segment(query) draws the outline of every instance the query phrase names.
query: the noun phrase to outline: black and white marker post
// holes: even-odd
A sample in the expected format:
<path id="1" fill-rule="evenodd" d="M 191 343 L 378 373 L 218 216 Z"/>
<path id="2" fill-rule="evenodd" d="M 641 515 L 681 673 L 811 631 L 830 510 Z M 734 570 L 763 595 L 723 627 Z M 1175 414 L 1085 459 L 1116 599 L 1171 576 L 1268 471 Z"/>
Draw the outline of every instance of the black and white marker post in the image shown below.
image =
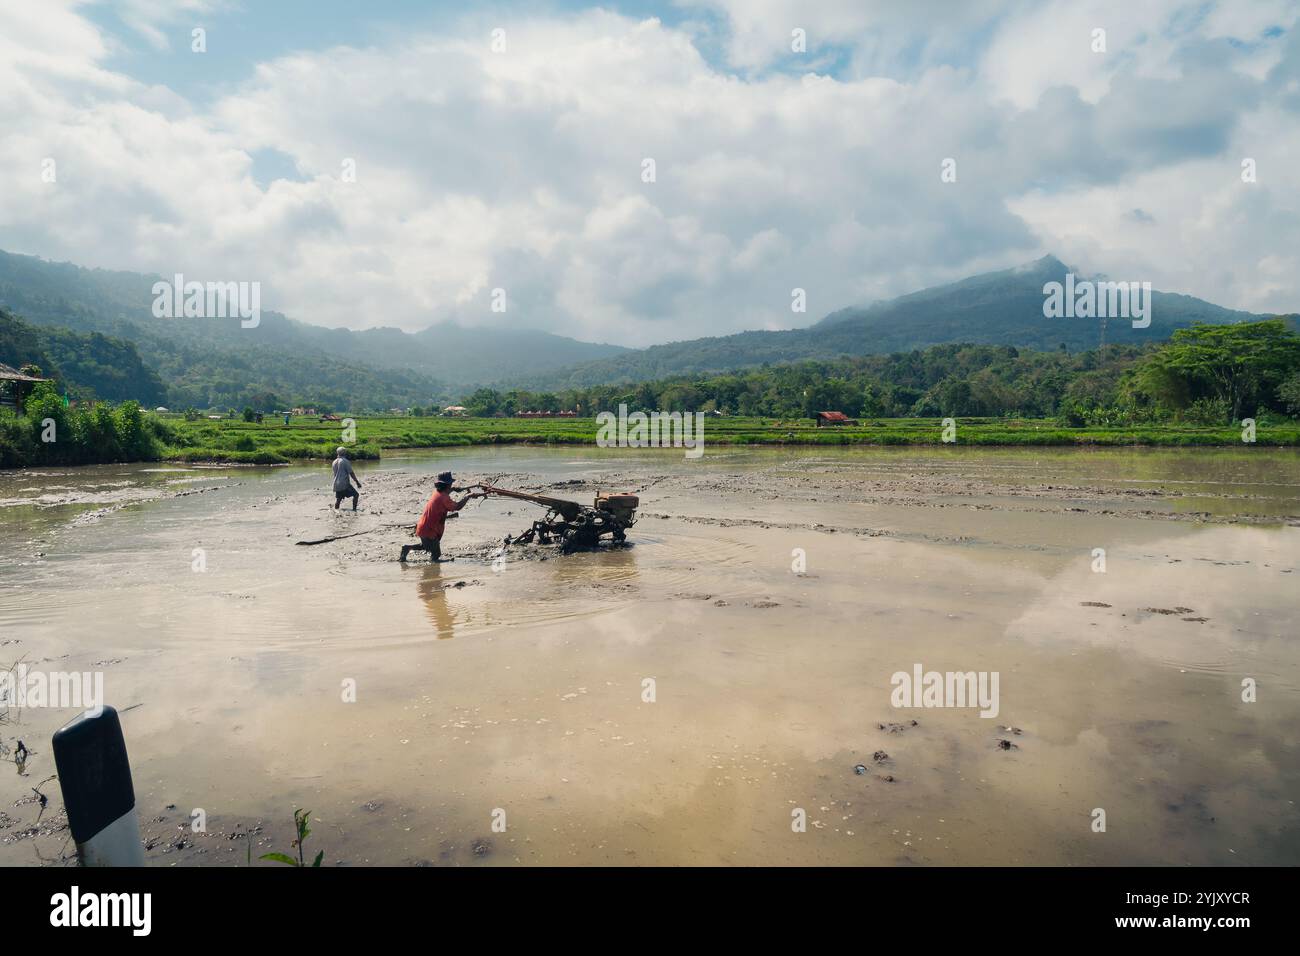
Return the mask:
<path id="1" fill-rule="evenodd" d="M 105 705 L 100 712 L 86 712 L 55 732 L 52 739 L 55 763 L 71 831 L 83 866 L 104 867 L 144 866 L 145 862 L 135 805 L 131 773 L 118 713 L 114 708 Z"/>

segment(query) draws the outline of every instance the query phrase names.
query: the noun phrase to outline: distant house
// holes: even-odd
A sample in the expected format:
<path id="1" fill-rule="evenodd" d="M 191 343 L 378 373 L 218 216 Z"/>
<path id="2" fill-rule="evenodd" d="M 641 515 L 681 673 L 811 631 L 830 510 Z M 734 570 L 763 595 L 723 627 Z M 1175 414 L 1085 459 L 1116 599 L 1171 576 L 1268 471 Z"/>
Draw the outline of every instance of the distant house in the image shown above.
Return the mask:
<path id="1" fill-rule="evenodd" d="M 443 409 L 443 414 L 449 416 L 462 416 L 466 414 L 467 410 L 465 406 L 455 405 L 447 406 Z"/>
<path id="2" fill-rule="evenodd" d="M 50 380 L 45 378 L 30 375 L 0 362 L 0 404 L 13 404 L 21 413 L 26 398 L 35 384 Z"/>
<path id="3" fill-rule="evenodd" d="M 817 427 L 852 425 L 858 425 L 857 420 L 848 418 L 843 412 L 837 411 L 818 411 L 815 417 L 815 423 Z"/>

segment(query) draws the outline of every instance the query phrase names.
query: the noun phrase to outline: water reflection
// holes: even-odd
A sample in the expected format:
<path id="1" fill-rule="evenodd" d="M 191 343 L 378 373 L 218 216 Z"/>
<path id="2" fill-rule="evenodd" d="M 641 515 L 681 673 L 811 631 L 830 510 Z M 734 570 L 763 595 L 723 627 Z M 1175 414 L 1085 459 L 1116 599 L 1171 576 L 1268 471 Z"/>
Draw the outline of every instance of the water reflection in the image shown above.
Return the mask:
<path id="1" fill-rule="evenodd" d="M 469 579 L 437 563 L 403 565 L 402 573 L 416 576 L 416 591 L 438 640 L 499 628 L 525 627 L 600 614 L 639 596 L 639 574 L 634 550 L 630 545 L 562 555 L 555 549 L 543 553 L 522 547 L 487 566 L 468 563 L 456 565 L 460 572 L 470 572 Z M 490 591 L 477 585 L 490 584 Z"/>
<path id="2" fill-rule="evenodd" d="M 431 563 L 421 566 L 415 566 L 419 573 L 418 592 L 438 639 L 449 639 L 454 637 L 454 628 L 457 621 L 457 615 L 449 605 L 446 590 L 449 582 L 443 578 L 441 564 Z"/>
<path id="3" fill-rule="evenodd" d="M 570 555 L 556 555 L 541 566 L 547 569 L 548 584 L 561 596 L 579 589 L 618 585 L 630 587 L 637 581 L 638 575 L 634 544 L 628 543 L 623 545 L 605 546 L 593 551 L 577 551 Z"/>

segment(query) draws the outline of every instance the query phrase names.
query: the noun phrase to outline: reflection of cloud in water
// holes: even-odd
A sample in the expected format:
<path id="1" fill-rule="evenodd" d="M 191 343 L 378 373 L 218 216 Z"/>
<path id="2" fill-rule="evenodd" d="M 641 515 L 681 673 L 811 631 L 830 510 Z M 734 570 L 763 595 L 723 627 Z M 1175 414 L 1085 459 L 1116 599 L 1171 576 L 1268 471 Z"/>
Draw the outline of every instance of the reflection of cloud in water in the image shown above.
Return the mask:
<path id="1" fill-rule="evenodd" d="M 1092 572 L 1091 544 L 1079 549 L 1079 558 L 1047 582 L 1038 599 L 1007 627 L 1007 635 L 1037 645 L 1067 643 L 1116 648 L 1181 669 L 1218 673 L 1250 669 L 1253 676 L 1281 677 L 1287 687 L 1300 686 L 1291 639 L 1296 603 L 1296 573 L 1282 573 L 1300 563 L 1300 536 L 1253 528 L 1216 526 L 1204 528 L 1191 537 L 1173 537 L 1144 544 L 1141 554 L 1124 547 L 1108 548 L 1106 573 Z M 1111 607 L 1084 606 L 1087 601 Z"/>

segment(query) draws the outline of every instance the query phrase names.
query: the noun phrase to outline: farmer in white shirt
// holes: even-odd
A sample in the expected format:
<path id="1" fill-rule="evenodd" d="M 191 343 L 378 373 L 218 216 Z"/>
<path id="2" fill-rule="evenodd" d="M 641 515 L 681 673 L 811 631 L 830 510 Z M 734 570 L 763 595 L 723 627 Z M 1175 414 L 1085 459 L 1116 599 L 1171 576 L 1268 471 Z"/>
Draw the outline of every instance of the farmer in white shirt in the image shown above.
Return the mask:
<path id="1" fill-rule="evenodd" d="M 354 481 L 358 489 L 362 484 L 356 476 L 350 461 L 346 456 L 346 449 L 341 446 L 337 448 L 337 458 L 332 462 L 333 478 L 333 489 L 337 499 L 333 508 L 338 509 L 342 499 L 352 497 L 352 510 L 356 511 L 359 500 L 359 494 L 351 485 Z"/>

